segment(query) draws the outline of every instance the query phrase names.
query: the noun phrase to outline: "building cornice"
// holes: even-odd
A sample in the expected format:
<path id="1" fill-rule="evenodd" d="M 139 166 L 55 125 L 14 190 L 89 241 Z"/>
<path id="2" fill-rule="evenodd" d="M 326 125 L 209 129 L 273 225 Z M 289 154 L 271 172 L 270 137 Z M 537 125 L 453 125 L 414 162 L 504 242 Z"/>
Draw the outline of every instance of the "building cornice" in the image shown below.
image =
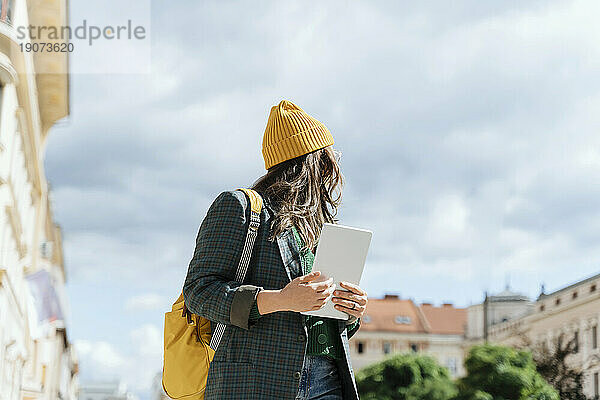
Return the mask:
<path id="1" fill-rule="evenodd" d="M 520 326 L 528 326 L 539 321 L 568 311 L 572 309 L 600 299 L 600 292 L 582 297 L 568 303 L 552 309 L 527 315 L 517 319 L 494 325 L 490 327 L 490 335 L 505 336 L 505 332 L 514 333 Z"/>
<path id="2" fill-rule="evenodd" d="M 0 53 L 0 83 L 4 85 L 11 84 L 18 84 L 18 76 L 17 72 L 14 68 L 8 57 L 4 54 Z"/>
<path id="3" fill-rule="evenodd" d="M 25 163 L 31 184 L 32 183 L 36 196 L 39 197 L 44 190 L 42 186 L 43 179 L 39 155 L 39 144 L 34 134 L 28 129 L 28 125 L 26 120 L 25 111 L 20 107 L 16 110 L 17 125 L 21 137 L 23 150 L 25 154 L 27 162 Z"/>
<path id="4" fill-rule="evenodd" d="M 572 290 L 585 285 L 594 281 L 600 279 L 600 274 L 596 274 L 585 279 L 569 285 L 553 292 L 548 294 L 543 293 L 539 297 L 537 301 L 544 301 L 551 298 L 558 296 L 565 292 Z"/>
<path id="5" fill-rule="evenodd" d="M 18 321 L 25 321 L 25 315 L 17 298 L 16 293 L 12 284 L 7 270 L 3 268 L 0 268 L 0 287 L 5 287 L 10 295 L 9 298 L 19 315 Z"/>
<path id="6" fill-rule="evenodd" d="M 69 52 L 38 52 L 33 55 L 36 72 L 36 83 L 38 91 L 40 116 L 41 117 L 42 139 L 46 137 L 48 130 L 59 120 L 69 115 Z M 67 0 L 28 0 L 30 25 L 39 26 L 51 26 L 59 29 L 68 24 Z M 33 42 L 60 44 L 68 43 L 68 39 L 57 39 L 50 37 L 47 30 L 39 37 L 34 39 Z"/>
<path id="7" fill-rule="evenodd" d="M 600 352 L 597 351 L 599 350 L 595 350 L 595 353 L 590 355 L 584 362 L 583 367 L 584 369 L 588 370 L 597 366 L 600 366 Z"/>
<path id="8" fill-rule="evenodd" d="M 16 207 L 9 205 L 5 206 L 5 211 L 6 215 L 11 227 L 16 245 L 17 251 L 21 260 L 26 256 L 27 248 L 26 244 L 23 241 L 23 233 L 19 215 Z"/>
<path id="9" fill-rule="evenodd" d="M 21 125 L 21 129 L 26 130 L 28 134 L 34 136 L 34 151 L 38 151 L 39 147 L 39 141 L 38 137 L 41 136 L 41 123 L 39 115 L 39 108 L 36 96 L 38 92 L 36 85 L 35 77 L 32 75 L 35 71 L 28 69 L 26 57 L 31 57 L 31 54 L 22 52 L 16 37 L 11 33 L 15 29 L 1 25 L 7 32 L 0 30 L 0 77 L 2 76 L 6 79 L 5 84 L 13 84 L 16 89 L 19 106 L 23 109 L 23 115 L 20 119 Z"/>

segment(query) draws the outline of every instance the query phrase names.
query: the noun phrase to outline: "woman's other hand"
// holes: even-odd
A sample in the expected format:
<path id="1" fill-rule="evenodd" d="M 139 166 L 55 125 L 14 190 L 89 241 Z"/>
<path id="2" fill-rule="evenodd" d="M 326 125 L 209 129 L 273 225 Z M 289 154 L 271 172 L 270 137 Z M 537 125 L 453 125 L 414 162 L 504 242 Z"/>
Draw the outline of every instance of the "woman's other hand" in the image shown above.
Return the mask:
<path id="1" fill-rule="evenodd" d="M 362 317 L 365 311 L 368 300 L 367 293 L 357 285 L 341 281 L 340 286 L 347 290 L 342 290 L 338 289 L 334 291 L 332 300 L 335 308 L 357 318 Z"/>

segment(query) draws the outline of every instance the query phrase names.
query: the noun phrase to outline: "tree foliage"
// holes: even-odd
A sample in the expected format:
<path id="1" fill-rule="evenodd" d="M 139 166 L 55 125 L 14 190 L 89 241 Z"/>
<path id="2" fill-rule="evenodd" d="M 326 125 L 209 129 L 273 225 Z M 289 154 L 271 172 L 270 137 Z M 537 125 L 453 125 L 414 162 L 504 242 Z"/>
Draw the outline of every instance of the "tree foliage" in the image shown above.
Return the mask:
<path id="1" fill-rule="evenodd" d="M 449 400 L 457 393 L 455 385 L 450 378 L 447 370 L 439 365 L 433 358 L 414 354 L 402 354 L 386 359 L 381 362 L 365 368 L 357 373 L 357 384 L 361 399 L 366 400 Z"/>
<path id="2" fill-rule="evenodd" d="M 578 341 L 576 336 L 570 340 L 566 340 L 564 334 L 560 334 L 549 346 L 545 341 L 536 345 L 528 345 L 532 350 L 533 359 L 537 367 L 537 371 L 557 390 L 561 399 L 578 400 L 586 400 L 587 398 L 583 392 L 583 383 L 584 377 L 583 372 L 570 366 L 567 359 L 572 354 L 578 353 Z"/>
<path id="3" fill-rule="evenodd" d="M 558 394 L 544 379 L 537 371 L 530 352 L 517 350 L 509 347 L 486 344 L 472 347 L 465 361 L 467 375 L 458 381 L 459 393 L 454 400 L 559 400 Z"/>

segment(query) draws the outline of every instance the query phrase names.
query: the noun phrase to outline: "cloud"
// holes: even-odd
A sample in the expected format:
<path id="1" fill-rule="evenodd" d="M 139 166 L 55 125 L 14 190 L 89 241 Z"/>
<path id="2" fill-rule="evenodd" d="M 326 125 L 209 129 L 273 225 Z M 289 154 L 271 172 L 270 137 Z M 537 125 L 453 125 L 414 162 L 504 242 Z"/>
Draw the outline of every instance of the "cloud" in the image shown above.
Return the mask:
<path id="1" fill-rule="evenodd" d="M 463 198 L 459 195 L 448 194 L 440 196 L 439 198 L 434 200 L 428 220 L 428 225 L 426 235 L 430 246 L 435 247 L 445 247 L 463 252 L 468 249 L 468 245 L 471 241 L 469 234 L 471 230 L 469 224 L 469 210 Z"/>
<path id="2" fill-rule="evenodd" d="M 81 374 L 80 378 L 83 383 L 97 381 L 116 380 L 122 383 L 128 389 L 140 394 L 145 398 L 149 398 L 153 381 L 157 373 L 162 367 L 162 334 L 156 326 L 151 324 L 144 324 L 130 331 L 129 336 L 130 344 L 129 351 L 120 351 L 107 341 L 101 341 L 76 340 L 74 344 L 80 359 L 81 369 Z"/>
<path id="3" fill-rule="evenodd" d="M 130 332 L 131 341 L 135 344 L 138 355 L 160 358 L 162 357 L 163 351 L 163 334 L 157 327 L 151 324 L 145 324 L 135 329 Z"/>
<path id="4" fill-rule="evenodd" d="M 550 289 L 597 272 L 600 247 L 596 240 L 600 224 L 599 186 L 594 184 L 600 179 L 600 81 L 597 68 L 600 63 L 600 26 L 593 21 L 600 4 L 591 0 L 567 1 L 367 2 L 328 1 L 307 9 L 302 1 L 264 2 L 247 8 L 243 2 L 186 2 L 169 4 L 169 12 L 153 11 L 152 75 L 73 76 L 71 120 L 49 134 L 46 162 L 56 217 L 63 227 L 66 265 L 70 282 L 96 287 L 99 294 L 126 293 L 116 306 L 121 312 L 113 322 L 128 333 L 149 323 L 158 328 L 166 311 L 178 296 L 195 243 L 198 227 L 210 203 L 220 191 L 249 185 L 264 171 L 259 147 L 270 106 L 287 97 L 326 123 L 334 135 L 347 183 L 340 215 L 343 223 L 373 229 L 374 235 L 363 282 L 370 295 L 399 291 L 403 296 L 465 305 L 480 300 L 483 290 L 501 290 L 509 274 L 515 289 L 535 297 L 541 281 Z M 74 325 L 83 320 L 96 305 L 87 298 L 71 299 Z M 159 343 L 147 327 L 137 333 L 140 343 Z M 115 326 L 106 323 L 96 329 L 110 331 Z M 114 344 L 120 352 L 131 343 Z"/>
<path id="5" fill-rule="evenodd" d="M 164 305 L 166 301 L 163 296 L 153 293 L 148 293 L 140 295 L 134 296 L 128 298 L 125 304 L 125 309 L 128 311 L 151 310 L 159 309 Z"/>
<path id="6" fill-rule="evenodd" d="M 105 341 L 92 342 L 85 340 L 76 340 L 74 344 L 80 358 L 92 366 L 91 370 L 99 376 L 114 376 L 116 370 L 123 368 L 127 364 L 128 360 L 122 355 L 109 343 Z"/>

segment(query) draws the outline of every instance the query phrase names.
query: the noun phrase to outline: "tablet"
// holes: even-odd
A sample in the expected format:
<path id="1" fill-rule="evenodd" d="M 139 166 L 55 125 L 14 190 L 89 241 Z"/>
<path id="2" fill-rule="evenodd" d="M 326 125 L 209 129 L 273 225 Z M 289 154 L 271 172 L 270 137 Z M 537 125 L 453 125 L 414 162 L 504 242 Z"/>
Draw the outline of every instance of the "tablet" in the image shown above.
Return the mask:
<path id="1" fill-rule="evenodd" d="M 321 271 L 321 275 L 316 281 L 326 280 L 332 277 L 337 289 L 345 290 L 338 285 L 341 280 L 359 285 L 362 275 L 372 235 L 372 231 L 334 224 L 325 223 L 322 229 L 316 253 L 312 271 Z M 305 314 L 347 320 L 349 315 L 334 308 L 331 298 L 320 310 L 301 312 Z"/>

